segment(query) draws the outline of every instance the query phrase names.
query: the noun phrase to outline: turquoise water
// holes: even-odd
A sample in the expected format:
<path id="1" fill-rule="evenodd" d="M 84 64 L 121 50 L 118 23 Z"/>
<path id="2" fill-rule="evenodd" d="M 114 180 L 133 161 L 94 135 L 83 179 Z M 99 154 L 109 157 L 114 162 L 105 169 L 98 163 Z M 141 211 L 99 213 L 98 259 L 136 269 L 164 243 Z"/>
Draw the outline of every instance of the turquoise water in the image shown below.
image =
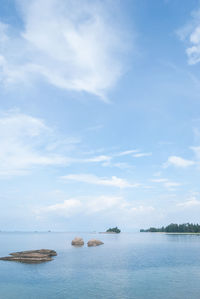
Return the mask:
<path id="1" fill-rule="evenodd" d="M 171 235 L 144 233 L 109 235 L 102 234 L 46 233 L 0 233 L 0 255 L 4 256 L 13 251 L 45 248 L 54 249 L 59 253 L 52 262 L 41 264 L 31 265 L 19 263 L 0 261 L 0 299 L 31 299 L 50 298 L 84 299 L 97 298 L 129 299 L 200 299 L 200 235 Z M 76 235 L 83 237 L 85 241 L 94 238 L 101 239 L 105 244 L 95 248 L 75 248 L 71 246 L 71 241 Z"/>

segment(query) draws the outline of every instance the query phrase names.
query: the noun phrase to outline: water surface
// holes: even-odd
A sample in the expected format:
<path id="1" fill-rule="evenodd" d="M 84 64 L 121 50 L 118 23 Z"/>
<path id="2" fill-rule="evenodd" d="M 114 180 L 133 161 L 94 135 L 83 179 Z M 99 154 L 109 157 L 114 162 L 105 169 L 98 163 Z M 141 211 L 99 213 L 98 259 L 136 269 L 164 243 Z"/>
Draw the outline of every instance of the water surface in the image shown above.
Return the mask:
<path id="1" fill-rule="evenodd" d="M 95 298 L 100 299 L 189 299 L 200 299 L 200 235 L 172 235 L 148 233 L 122 233 L 117 235 L 113 234 L 92 234 L 82 233 L 78 234 L 70 233 L 6 233 L 0 232 L 0 255 L 5 257 L 9 252 L 44 248 L 55 249 L 59 255 L 51 262 L 33 265 L 4 261 L 0 261 L 0 298 L 5 299 L 37 299 L 65 299 L 91 299 Z M 73 248 L 70 241 L 76 236 L 81 236 L 86 241 L 92 238 L 101 239 L 105 244 L 96 248 L 92 247 Z"/>

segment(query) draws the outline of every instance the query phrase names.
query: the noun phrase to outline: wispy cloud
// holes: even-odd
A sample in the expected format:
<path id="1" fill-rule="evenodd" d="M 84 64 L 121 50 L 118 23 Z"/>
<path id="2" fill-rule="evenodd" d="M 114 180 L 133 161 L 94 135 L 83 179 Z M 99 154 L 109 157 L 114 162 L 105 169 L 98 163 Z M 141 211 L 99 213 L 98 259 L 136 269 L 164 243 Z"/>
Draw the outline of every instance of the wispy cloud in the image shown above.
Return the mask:
<path id="1" fill-rule="evenodd" d="M 96 1 L 64 0 L 32 0 L 28 1 L 19 1 L 21 9 L 24 26 L 24 30 L 16 35 L 16 28 L 12 31 L 13 27 L 0 23 L 0 31 L 1 35 L 0 42 L 0 71 L 2 75 L 1 81 L 7 84 L 13 82 L 21 82 L 42 77 L 54 86 L 65 89 L 88 92 L 99 96 L 106 101 L 106 91 L 113 86 L 123 73 L 123 60 L 122 56 L 128 43 L 126 37 L 126 33 L 121 31 L 119 24 L 115 19 L 117 17 L 112 14 L 113 8 L 116 4 L 112 1 L 104 2 Z"/>
<path id="2" fill-rule="evenodd" d="M 181 183 L 172 181 L 168 180 L 170 179 L 164 178 L 160 178 L 158 179 L 152 179 L 151 181 L 155 183 L 161 183 L 165 188 L 172 189 L 172 190 L 176 187 L 181 186 Z"/>
<path id="3" fill-rule="evenodd" d="M 131 156 L 135 158 L 138 158 L 147 156 L 151 156 L 152 154 L 151 152 L 145 153 L 146 152 L 142 152 L 138 149 L 134 149 L 132 150 L 128 150 L 124 151 L 114 154 L 113 153 L 113 157 L 120 157 L 127 156 Z"/>
<path id="4" fill-rule="evenodd" d="M 137 153 L 132 156 L 135 158 L 145 157 L 152 156 L 152 153 Z"/>
<path id="5" fill-rule="evenodd" d="M 185 201 L 177 204 L 177 206 L 185 208 L 196 207 L 196 206 L 200 206 L 200 200 L 196 200 L 198 199 L 194 196 L 192 196 L 192 197 Z"/>
<path id="6" fill-rule="evenodd" d="M 196 64 L 200 62 L 200 9 L 196 9 L 198 10 L 192 12 L 192 18 L 190 22 L 186 24 L 183 28 L 179 29 L 177 32 L 181 40 L 186 41 L 187 43 L 186 53 L 188 57 L 188 63 L 192 65 Z"/>
<path id="7" fill-rule="evenodd" d="M 69 174 L 71 175 L 62 176 L 61 178 L 66 181 L 68 181 L 70 180 L 84 183 L 98 185 L 108 186 L 122 188 L 137 187 L 141 184 L 137 183 L 129 183 L 127 180 L 113 176 L 110 178 L 99 177 L 95 175 L 91 174 Z"/>
<path id="8" fill-rule="evenodd" d="M 132 149 L 134 150 L 127 150 L 116 153 L 110 153 L 103 155 L 92 156 L 87 158 L 78 159 L 74 159 L 74 162 L 86 163 L 95 162 L 93 163 L 97 162 L 101 163 L 102 166 L 107 167 L 113 167 L 123 169 L 129 169 L 135 167 L 130 163 L 130 159 L 129 162 L 124 162 L 124 158 L 138 158 L 143 157 L 150 156 L 153 154 L 151 153 L 145 153 L 141 152 L 137 149 Z M 121 160 L 122 158 L 123 160 L 123 161 Z"/>
<path id="9" fill-rule="evenodd" d="M 80 139 L 78 138 L 61 136 L 59 138 L 59 133 L 47 126 L 43 120 L 20 112 L 16 110 L 5 112 L 0 114 L 0 137 L 1 141 L 0 154 L 0 176 L 8 177 L 16 175 L 23 175 L 27 174 L 36 167 L 43 166 L 51 166 L 55 165 L 60 166 L 69 166 L 73 164 L 98 164 L 102 166 L 111 166 L 111 160 L 115 158 L 115 155 L 108 155 L 104 154 L 98 155 L 88 155 L 80 154 L 80 150 L 76 150 L 78 143 L 80 149 Z M 136 186 L 138 184 L 130 184 L 125 180 L 114 176 L 110 179 L 106 178 L 100 178 L 90 175 L 77 175 L 79 176 L 69 177 L 67 179 L 82 180 L 93 183 L 93 184 L 117 186 L 121 188 Z M 130 167 L 127 163 L 118 161 L 112 166 L 125 169 Z M 123 156 L 132 154 L 133 151 L 127 151 L 122 153 Z"/>
<path id="10" fill-rule="evenodd" d="M 114 156 L 118 157 L 123 156 L 131 155 L 131 154 L 139 152 L 139 150 L 135 149 L 133 150 L 128 150 L 120 152 L 114 155 Z"/>
<path id="11" fill-rule="evenodd" d="M 185 168 L 191 166 L 195 164 L 195 161 L 191 160 L 188 160 L 178 156 L 170 156 L 167 161 L 164 165 L 165 168 L 171 165 L 177 167 Z"/>
<path id="12" fill-rule="evenodd" d="M 8 112 L 10 113 L 0 114 L 0 137 L 1 141 L 0 152 L 0 176 L 9 176 L 26 174 L 30 169 L 37 166 L 60 165 L 68 163 L 68 159 L 57 153 L 46 149 L 51 142 L 49 136 L 53 135 L 51 131 L 45 124 L 43 120 L 27 115 L 17 112 Z"/>
<path id="13" fill-rule="evenodd" d="M 109 162 L 112 158 L 112 157 L 105 155 L 99 155 L 101 156 L 96 156 L 88 158 L 82 159 L 83 162 Z"/>

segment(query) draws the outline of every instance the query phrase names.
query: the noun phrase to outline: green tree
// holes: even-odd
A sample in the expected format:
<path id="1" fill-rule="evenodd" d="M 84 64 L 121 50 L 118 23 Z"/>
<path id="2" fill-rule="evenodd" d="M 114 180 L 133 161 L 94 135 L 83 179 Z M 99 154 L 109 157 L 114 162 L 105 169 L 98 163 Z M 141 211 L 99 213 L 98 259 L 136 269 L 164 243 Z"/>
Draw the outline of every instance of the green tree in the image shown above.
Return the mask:
<path id="1" fill-rule="evenodd" d="M 115 228 L 110 228 L 105 232 L 110 232 L 119 233 L 122 231 L 117 227 L 113 227 Z"/>

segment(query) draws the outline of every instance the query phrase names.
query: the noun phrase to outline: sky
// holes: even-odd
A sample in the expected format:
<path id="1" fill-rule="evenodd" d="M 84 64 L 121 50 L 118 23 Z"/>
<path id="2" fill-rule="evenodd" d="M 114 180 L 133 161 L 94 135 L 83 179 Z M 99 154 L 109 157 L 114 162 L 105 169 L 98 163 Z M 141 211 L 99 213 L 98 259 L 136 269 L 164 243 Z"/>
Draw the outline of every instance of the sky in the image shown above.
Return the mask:
<path id="1" fill-rule="evenodd" d="M 200 0 L 20 0 L 19 0 L 0 0 L 0 205 L 0 229 L 10 231 L 17 230 L 28 231 L 32 230 L 73 231 L 103 231 L 109 227 L 119 226 L 121 230 L 129 232 L 152 226 L 160 226 L 172 223 L 199 222 L 200 208 L 200 10 Z"/>

